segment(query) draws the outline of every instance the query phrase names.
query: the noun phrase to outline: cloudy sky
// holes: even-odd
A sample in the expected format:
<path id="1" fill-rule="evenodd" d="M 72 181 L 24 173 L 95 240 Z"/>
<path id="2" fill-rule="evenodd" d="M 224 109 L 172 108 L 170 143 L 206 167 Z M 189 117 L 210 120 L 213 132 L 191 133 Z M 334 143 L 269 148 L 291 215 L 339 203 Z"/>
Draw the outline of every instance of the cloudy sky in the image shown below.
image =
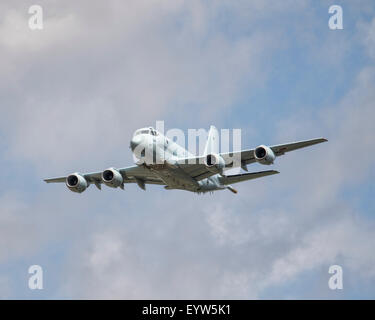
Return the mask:
<path id="1" fill-rule="evenodd" d="M 36 2 L 4 0 L 0 4 L 0 162 L 2 170 L 0 182 L 0 298 L 122 298 L 187 299 L 192 298 L 227 299 L 310 299 L 375 298 L 374 126 L 375 76 L 375 2 L 371 0 L 333 2 L 309 0 L 266 1 L 262 0 L 215 1 L 183 0 L 39 1 L 44 13 L 44 29 L 31 31 L 28 25 L 28 8 Z M 208 128 L 212 123 L 219 128 L 242 128 L 242 147 L 251 148 L 261 144 L 273 144 L 325 136 L 330 142 L 278 158 L 273 168 L 280 171 L 279 175 L 239 184 L 237 196 L 228 191 L 202 196 L 180 191 L 165 191 L 161 186 L 149 186 L 146 193 L 134 185 L 128 185 L 125 191 L 91 187 L 82 194 L 71 193 L 64 185 L 47 185 L 41 179 L 78 171 L 85 172 L 132 165 L 129 140 L 135 129 L 155 124 L 156 120 L 164 120 L 166 129 Z M 28 267 L 35 264 L 42 266 L 44 273 L 44 290 L 28 289 Z M 344 289 L 333 291 L 328 288 L 329 267 L 335 263 L 344 269 Z M 328 7 L 339 3 L 343 9 L 344 30 L 330 30 Z M 249 170 L 265 170 L 263 166 L 254 163 Z"/>

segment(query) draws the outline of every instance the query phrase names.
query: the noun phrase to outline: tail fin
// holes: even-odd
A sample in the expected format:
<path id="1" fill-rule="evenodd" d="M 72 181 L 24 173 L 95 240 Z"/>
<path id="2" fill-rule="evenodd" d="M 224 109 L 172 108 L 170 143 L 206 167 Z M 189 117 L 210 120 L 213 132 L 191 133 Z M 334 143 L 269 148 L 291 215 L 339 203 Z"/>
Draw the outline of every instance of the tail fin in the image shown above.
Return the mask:
<path id="1" fill-rule="evenodd" d="M 219 152 L 219 135 L 218 131 L 215 126 L 210 126 L 210 129 L 208 135 L 207 141 L 204 152 L 204 155 L 213 154 L 218 154 Z"/>

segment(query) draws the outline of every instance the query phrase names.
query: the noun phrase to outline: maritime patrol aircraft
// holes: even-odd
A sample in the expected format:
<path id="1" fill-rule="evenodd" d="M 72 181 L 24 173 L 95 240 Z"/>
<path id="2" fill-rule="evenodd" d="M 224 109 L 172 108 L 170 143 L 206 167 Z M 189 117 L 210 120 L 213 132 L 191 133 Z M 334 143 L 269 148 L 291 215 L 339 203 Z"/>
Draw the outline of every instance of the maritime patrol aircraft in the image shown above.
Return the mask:
<path id="1" fill-rule="evenodd" d="M 276 158 L 288 152 L 327 141 L 325 138 L 320 138 L 271 146 L 261 145 L 255 148 L 222 153 L 218 151 L 217 140 L 218 136 L 216 127 L 211 125 L 203 155 L 195 156 L 179 145 L 153 128 L 141 128 L 134 133 L 130 143 L 130 147 L 137 160 L 135 165 L 123 168 L 109 168 L 105 170 L 91 173 L 73 173 L 67 176 L 45 179 L 46 183 L 65 183 L 69 190 L 79 193 L 83 193 L 92 183 L 100 190 L 102 184 L 114 188 L 124 189 L 125 184 L 135 183 L 144 191 L 146 184 L 162 185 L 167 190 L 177 189 L 200 193 L 204 193 L 227 189 L 236 194 L 238 191 L 231 186 L 236 183 L 280 173 L 274 170 L 269 170 L 257 172 L 248 172 L 247 165 L 256 162 L 265 165 L 272 165 Z M 225 170 L 238 167 L 243 169 L 246 173 L 226 175 Z"/>

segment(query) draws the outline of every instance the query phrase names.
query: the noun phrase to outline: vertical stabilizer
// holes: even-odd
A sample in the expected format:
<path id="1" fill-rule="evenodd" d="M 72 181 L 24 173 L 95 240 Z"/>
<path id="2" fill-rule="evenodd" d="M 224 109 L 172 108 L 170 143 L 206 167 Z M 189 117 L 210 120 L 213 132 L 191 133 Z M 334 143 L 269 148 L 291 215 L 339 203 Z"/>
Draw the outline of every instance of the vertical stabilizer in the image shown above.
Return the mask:
<path id="1" fill-rule="evenodd" d="M 215 126 L 210 126 L 210 129 L 208 135 L 207 141 L 204 152 L 204 155 L 213 154 L 218 154 L 219 152 L 219 135 L 218 131 Z"/>

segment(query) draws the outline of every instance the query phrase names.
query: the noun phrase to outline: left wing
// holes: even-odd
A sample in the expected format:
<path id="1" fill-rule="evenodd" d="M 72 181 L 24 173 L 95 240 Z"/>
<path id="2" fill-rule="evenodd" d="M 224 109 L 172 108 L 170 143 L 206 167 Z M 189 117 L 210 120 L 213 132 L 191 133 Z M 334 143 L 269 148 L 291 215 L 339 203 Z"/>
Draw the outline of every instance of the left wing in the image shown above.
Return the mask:
<path id="1" fill-rule="evenodd" d="M 317 138 L 315 139 L 307 140 L 271 146 L 270 147 L 276 156 L 280 156 L 285 154 L 285 153 L 324 142 L 329 141 L 324 138 Z M 246 165 L 250 164 L 255 162 L 254 151 L 256 149 L 247 149 L 249 150 L 244 150 L 237 152 L 233 152 L 220 154 L 225 161 L 229 168 L 232 163 L 231 159 L 239 153 L 241 154 L 241 162 Z"/>
<path id="2" fill-rule="evenodd" d="M 193 178 L 198 181 L 213 175 L 216 174 L 209 171 L 204 164 L 205 156 L 200 156 L 198 157 L 191 157 L 183 159 L 178 160 L 178 165 L 187 173 Z M 247 165 L 256 162 L 254 155 L 254 149 L 248 149 L 246 150 L 238 151 L 234 152 L 222 153 L 218 154 L 225 160 L 225 168 L 234 168 L 233 158 L 240 157 L 240 166 L 245 169 Z M 285 154 L 287 152 L 292 151 L 317 144 L 328 141 L 327 139 L 323 138 L 314 139 L 301 141 L 284 144 L 275 145 L 270 147 L 276 156 L 280 156 Z"/>

